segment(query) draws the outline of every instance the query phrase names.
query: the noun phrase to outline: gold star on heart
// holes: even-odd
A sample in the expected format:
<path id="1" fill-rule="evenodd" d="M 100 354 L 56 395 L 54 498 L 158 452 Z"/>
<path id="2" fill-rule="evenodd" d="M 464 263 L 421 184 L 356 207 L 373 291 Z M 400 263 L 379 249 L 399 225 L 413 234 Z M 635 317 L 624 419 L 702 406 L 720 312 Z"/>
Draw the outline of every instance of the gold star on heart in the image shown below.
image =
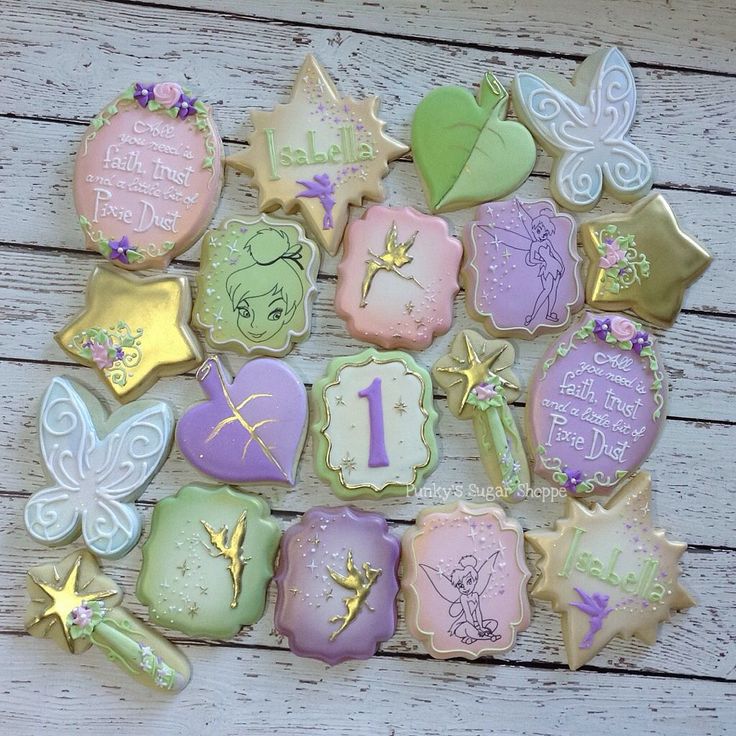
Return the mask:
<path id="1" fill-rule="evenodd" d="M 466 410 L 471 410 L 467 403 L 468 397 L 475 386 L 488 381 L 490 373 L 495 375 L 506 390 L 506 401 L 513 402 L 520 391 L 518 380 L 510 369 L 514 359 L 514 351 L 512 345 L 504 340 L 487 340 L 473 330 L 463 330 L 455 337 L 450 351 L 437 361 L 432 370 L 433 378 L 447 392 L 448 406 L 454 415 L 465 417 Z"/>
<path id="2" fill-rule="evenodd" d="M 191 312 L 191 295 L 186 277 L 156 276 L 143 277 L 103 264 L 96 267 L 88 281 L 85 309 L 54 337 L 60 346 L 80 363 L 95 368 L 119 400 L 127 402 L 141 395 L 162 376 L 177 375 L 198 366 L 203 360 L 201 349 L 195 336 L 187 325 Z"/>
<path id="3" fill-rule="evenodd" d="M 122 598 L 122 592 L 113 581 L 101 572 L 94 557 L 87 550 L 73 553 L 60 562 L 35 567 L 28 570 L 28 592 L 31 599 L 26 618 L 26 629 L 34 636 L 53 639 L 63 647 L 67 647 L 71 653 L 79 653 L 92 646 L 88 637 L 72 638 L 70 631 L 70 615 L 74 609 L 84 604 L 105 599 L 113 599 L 108 602 L 109 607 L 117 605 Z"/>
<path id="4" fill-rule="evenodd" d="M 630 309 L 644 319 L 660 326 L 671 326 L 680 310 L 686 288 L 704 272 L 712 260 L 710 254 L 697 242 L 681 230 L 669 205 L 661 194 L 653 194 L 636 204 L 628 212 L 590 220 L 580 225 L 583 248 L 590 262 L 586 283 L 586 300 L 591 306 L 608 311 Z"/>
<path id="5" fill-rule="evenodd" d="M 383 133 L 384 124 L 377 116 L 379 101 L 375 96 L 360 101 L 341 97 L 331 79 L 313 56 L 308 55 L 298 73 L 290 101 L 276 106 L 272 111 L 252 111 L 251 116 L 254 132 L 248 137 L 249 149 L 227 158 L 227 164 L 239 171 L 253 175 L 252 184 L 259 189 L 259 208 L 267 213 L 281 206 L 288 214 L 300 210 L 310 231 L 326 251 L 333 255 L 337 252 L 348 218 L 348 204 L 360 205 L 364 198 L 379 201 L 385 199 L 381 179 L 388 173 L 388 162 L 406 153 L 410 149 Z"/>
<path id="6" fill-rule="evenodd" d="M 540 575 L 532 590 L 532 597 L 551 602 L 554 611 L 560 613 L 569 666 L 575 670 L 586 663 L 615 637 L 629 638 L 633 636 L 650 645 L 655 643 L 659 623 L 669 619 L 673 611 L 696 605 L 679 581 L 679 560 L 686 549 L 685 543 L 667 541 L 664 531 L 653 528 L 651 518 L 651 480 L 648 473 L 639 472 L 605 508 L 596 503 L 592 508 L 568 496 L 566 516 L 556 522 L 553 531 L 527 532 L 526 539 L 542 557 L 538 564 Z"/>

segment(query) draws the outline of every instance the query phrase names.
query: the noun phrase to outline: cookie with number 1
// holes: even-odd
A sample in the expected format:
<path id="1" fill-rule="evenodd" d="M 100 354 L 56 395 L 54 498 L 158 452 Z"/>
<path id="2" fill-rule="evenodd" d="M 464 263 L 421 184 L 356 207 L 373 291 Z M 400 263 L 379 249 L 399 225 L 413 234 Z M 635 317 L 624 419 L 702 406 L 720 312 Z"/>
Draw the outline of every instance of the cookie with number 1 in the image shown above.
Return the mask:
<path id="1" fill-rule="evenodd" d="M 433 402 L 431 379 L 427 371 L 416 363 L 410 355 L 400 351 L 380 351 L 370 348 L 353 356 L 336 358 L 331 361 L 325 374 L 312 388 L 313 416 L 317 417 L 312 427 L 314 438 L 315 466 L 318 474 L 330 483 L 336 495 L 344 499 L 393 497 L 409 495 L 436 467 L 438 455 L 435 433 L 437 414 Z"/>

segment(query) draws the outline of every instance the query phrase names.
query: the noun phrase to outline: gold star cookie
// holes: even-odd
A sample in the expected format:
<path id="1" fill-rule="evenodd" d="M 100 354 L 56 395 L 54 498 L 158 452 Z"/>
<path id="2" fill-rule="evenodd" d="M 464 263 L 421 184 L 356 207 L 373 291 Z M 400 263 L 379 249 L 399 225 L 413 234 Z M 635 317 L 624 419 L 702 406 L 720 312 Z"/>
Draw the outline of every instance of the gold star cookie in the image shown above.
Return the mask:
<path id="1" fill-rule="evenodd" d="M 651 518 L 651 479 L 647 472 L 639 472 L 620 492 L 605 509 L 597 503 L 592 508 L 568 496 L 566 516 L 556 522 L 553 531 L 526 532 L 526 539 L 542 557 L 538 564 L 540 575 L 531 592 L 534 598 L 551 602 L 553 610 L 560 614 L 569 667 L 576 670 L 587 662 L 615 637 L 629 638 L 635 636 L 648 645 L 655 644 L 658 624 L 670 618 L 671 612 L 696 605 L 678 580 L 678 561 L 686 549 L 685 543 L 667 541 L 664 531 L 653 528 Z"/>
<path id="2" fill-rule="evenodd" d="M 313 56 L 308 55 L 299 70 L 290 101 L 276 106 L 272 111 L 252 111 L 251 116 L 254 129 L 248 140 L 249 149 L 227 158 L 227 164 L 239 171 L 253 175 L 252 183 L 259 189 L 259 208 L 267 213 L 281 206 L 288 214 L 300 210 L 310 231 L 326 251 L 333 255 L 337 252 L 348 218 L 348 204 L 360 205 L 364 198 L 379 201 L 385 199 L 381 179 L 388 173 L 388 162 L 407 152 L 408 148 L 383 133 L 384 123 L 376 117 L 380 101 L 374 96 L 360 101 L 341 97 L 331 79 Z"/>
<path id="3" fill-rule="evenodd" d="M 580 225 L 583 248 L 589 260 L 586 287 L 586 300 L 591 306 L 608 311 L 630 309 L 644 319 L 661 326 L 671 326 L 680 310 L 686 288 L 700 276 L 710 264 L 711 256 L 701 245 L 681 230 L 669 205 L 661 194 L 653 194 L 633 206 L 627 213 L 612 215 L 588 221 Z"/>
<path id="4" fill-rule="evenodd" d="M 204 358 L 197 340 L 187 323 L 191 312 L 191 295 L 187 279 L 183 277 L 157 276 L 142 277 L 119 270 L 108 264 L 101 264 L 95 268 L 88 283 L 85 309 L 54 337 L 65 351 L 81 364 L 95 368 L 119 400 L 127 402 L 141 395 L 162 376 L 180 374 L 199 365 Z"/>

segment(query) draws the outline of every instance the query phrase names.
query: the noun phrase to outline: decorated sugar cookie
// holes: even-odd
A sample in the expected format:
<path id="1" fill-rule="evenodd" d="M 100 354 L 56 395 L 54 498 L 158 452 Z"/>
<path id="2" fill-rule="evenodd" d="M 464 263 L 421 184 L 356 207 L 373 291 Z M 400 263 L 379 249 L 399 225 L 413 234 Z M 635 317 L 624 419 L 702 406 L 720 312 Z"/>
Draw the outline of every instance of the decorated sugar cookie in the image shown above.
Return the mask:
<path id="1" fill-rule="evenodd" d="M 313 425 L 316 472 L 331 484 L 333 490 L 340 498 L 347 499 L 405 496 L 414 491 L 436 467 L 438 456 L 435 434 L 437 415 L 433 402 L 431 378 L 408 354 L 398 351 L 383 352 L 370 348 L 351 357 L 340 357 L 332 360 L 324 377 L 314 384 L 312 391 L 313 407 L 316 419 Z"/>
<path id="2" fill-rule="evenodd" d="M 28 594 L 30 599 L 25 618 L 25 628 L 33 636 L 51 639 L 74 655 L 82 653 L 94 645 L 100 648 L 107 658 L 139 682 L 154 689 L 178 693 L 186 687 L 191 677 L 190 663 L 179 649 L 119 605 L 123 596 L 122 591 L 113 580 L 101 572 L 95 559 L 88 551 L 75 551 L 58 562 L 34 566 L 28 572 Z"/>
<path id="3" fill-rule="evenodd" d="M 204 330 L 207 342 L 216 350 L 226 347 L 251 356 L 262 355 L 284 356 L 297 343 L 307 338 L 310 330 L 312 305 L 316 295 L 316 284 L 319 265 L 319 253 L 316 245 L 305 237 L 302 229 L 296 222 L 275 219 L 263 215 L 255 218 L 232 218 L 217 229 L 208 231 L 203 242 L 197 294 L 193 312 L 193 322 Z"/>
<path id="4" fill-rule="evenodd" d="M 137 398 L 151 387 L 160 377 L 180 374 L 197 367 L 203 358 L 198 341 L 188 325 L 191 309 L 191 295 L 186 277 L 156 276 L 143 277 L 122 272 L 107 264 L 102 264 L 93 270 L 87 286 L 84 309 L 54 336 L 59 346 L 79 363 L 94 368 L 116 397 L 123 403 Z"/>
<path id="5" fill-rule="evenodd" d="M 523 499 L 529 487 L 530 479 L 528 463 L 522 440 L 508 405 L 520 396 L 520 383 L 511 369 L 515 355 L 514 347 L 506 340 L 487 340 L 474 330 L 462 330 L 454 339 L 450 351 L 441 357 L 432 368 L 432 375 L 435 381 L 447 394 L 448 409 L 459 419 L 472 419 L 483 465 L 499 496 L 513 502 Z"/>
<path id="6" fill-rule="evenodd" d="M 550 177 L 550 187 L 555 200 L 564 207 L 574 210 L 588 210 L 595 206 L 604 191 L 623 201 L 633 201 L 646 194 L 652 186 L 652 166 L 646 154 L 630 141 L 627 135 L 634 119 L 637 97 L 634 77 L 628 62 L 617 47 L 601 49 L 585 59 L 570 82 L 560 75 L 549 73 L 534 74 L 526 72 L 517 74 L 512 85 L 514 109 L 518 117 L 532 132 L 541 146 L 554 159 Z"/>
<path id="7" fill-rule="evenodd" d="M 148 606 L 151 619 L 164 626 L 192 635 L 225 640 L 235 636 L 242 626 L 253 624 L 263 616 L 267 587 L 273 575 L 274 559 L 278 548 L 280 530 L 263 499 L 230 488 L 191 484 L 180 489 L 177 494 L 159 501 L 154 510 L 149 537 L 143 546 L 143 559 L 136 592 L 140 601 Z"/>
<path id="8" fill-rule="evenodd" d="M 449 235 L 447 224 L 441 218 L 424 215 L 411 208 L 394 208 L 374 206 L 369 208 L 361 219 L 351 223 L 347 228 L 342 261 L 338 265 L 335 310 L 346 322 L 350 334 L 359 339 L 370 341 L 384 348 L 424 349 L 430 345 L 435 336 L 446 333 L 452 322 L 453 299 L 459 290 L 457 275 L 462 257 L 462 247 L 459 241 Z"/>
<path id="9" fill-rule="evenodd" d="M 32 538 L 39 543 L 54 546 L 67 544 L 81 535 L 88 548 L 98 556 L 112 559 L 124 556 L 137 542 L 141 532 L 141 521 L 134 505 L 167 457 L 172 440 L 174 419 L 172 410 L 165 402 L 150 400 L 136 401 L 108 415 L 98 400 L 81 386 L 65 378 L 55 377 L 43 397 L 39 418 L 39 432 L 42 460 L 52 484 L 33 494 L 26 505 L 24 515 L 25 525 Z"/>
<path id="10" fill-rule="evenodd" d="M 538 365 L 530 386 L 527 407 L 527 435 L 534 457 L 536 473 L 562 486 L 571 494 L 609 493 L 617 487 L 625 476 L 639 468 L 650 452 L 665 420 L 666 378 L 652 336 L 640 324 L 618 314 L 607 317 L 585 313 L 580 320 L 552 344 Z"/>
<path id="11" fill-rule="evenodd" d="M 351 659 L 365 659 L 373 655 L 379 645 L 392 637 L 397 625 L 396 598 L 399 588 L 398 573 L 400 542 L 390 533 L 385 519 L 378 514 L 346 506 L 332 508 L 316 507 L 306 512 L 301 520 L 284 532 L 276 577 L 277 591 L 275 622 L 277 631 L 288 638 L 289 648 L 299 656 L 316 658 L 332 665 Z"/>
<path id="12" fill-rule="evenodd" d="M 585 222 L 580 227 L 583 247 L 589 262 L 586 285 L 586 300 L 593 307 L 609 311 L 629 308 L 642 318 L 662 326 L 671 326 L 680 310 L 686 288 L 702 274 L 711 262 L 711 256 L 700 244 L 681 230 L 669 205 L 661 194 L 653 194 L 635 205 L 626 213 L 606 216 Z"/>
<path id="13" fill-rule="evenodd" d="M 423 644 L 432 657 L 438 658 L 463 657 L 469 659 L 506 652 L 514 645 L 517 633 L 528 628 L 531 613 L 526 587 L 530 575 L 525 561 L 523 535 L 520 525 L 495 504 L 476 505 L 459 502 L 454 504 L 426 509 L 421 512 L 414 526 L 402 538 L 403 590 L 406 602 L 406 621 L 409 632 Z"/>
<path id="14" fill-rule="evenodd" d="M 74 177 L 75 205 L 88 247 L 99 252 L 117 266 L 128 269 L 165 268 L 171 260 L 191 247 L 204 232 L 216 209 L 223 181 L 223 152 L 210 107 L 175 82 L 153 84 L 135 83 L 99 112 L 85 133 L 77 156 Z"/>
<path id="15" fill-rule="evenodd" d="M 546 199 L 530 202 L 515 199 L 481 205 L 476 212 L 476 220 L 468 224 L 464 231 L 464 242 L 467 254 L 462 274 L 466 292 L 466 303 L 469 314 L 495 336 L 514 336 L 526 338 L 561 329 L 569 322 L 572 314 L 581 308 L 584 299 L 576 241 L 576 224 L 571 216 L 557 211 L 552 201 Z"/>
<path id="16" fill-rule="evenodd" d="M 529 177 L 536 159 L 536 148 L 530 132 L 519 122 L 506 119 L 509 100 L 508 93 L 494 75 L 488 71 L 482 79 L 477 99 L 465 88 L 450 86 L 437 88 L 428 93 L 417 106 L 412 123 L 412 154 L 423 183 L 428 203 L 433 212 L 455 210 L 503 197 L 516 190 Z"/>
<path id="17" fill-rule="evenodd" d="M 592 508 L 572 498 L 568 498 L 565 517 L 556 521 L 552 531 L 527 532 L 526 537 L 533 549 L 542 556 L 538 564 L 540 575 L 531 591 L 534 598 L 551 602 L 553 610 L 561 614 L 561 622 L 569 666 L 573 671 L 590 660 L 615 637 L 628 638 L 635 636 L 648 645 L 655 644 L 659 623 L 669 619 L 673 611 L 696 605 L 679 581 L 679 560 L 686 549 L 686 543 L 668 541 L 663 530 L 654 528 L 651 516 L 651 482 L 649 473 L 636 474 L 605 508 L 597 504 Z"/>
<path id="18" fill-rule="evenodd" d="M 377 116 L 379 101 L 375 96 L 360 101 L 341 96 L 327 73 L 313 56 L 308 54 L 298 73 L 290 101 L 276 106 L 272 111 L 251 111 L 254 132 L 248 138 L 249 147 L 244 152 L 228 157 L 227 164 L 237 170 L 253 175 L 252 184 L 259 189 L 259 208 L 267 213 L 281 206 L 288 214 L 299 210 L 310 233 L 329 254 L 337 253 L 348 218 L 348 205 L 361 203 L 364 198 L 380 202 L 384 198 L 381 180 L 388 172 L 388 163 L 407 152 L 408 148 L 383 133 L 384 124 Z"/>
<path id="19" fill-rule="evenodd" d="M 271 358 L 260 358 L 247 362 L 233 381 L 219 359 L 215 357 L 207 360 L 197 371 L 197 378 L 208 399 L 189 408 L 178 422 L 176 435 L 178 444 L 184 456 L 200 471 L 221 481 L 236 483 L 279 483 L 293 485 L 306 434 L 308 415 L 307 395 L 303 384 L 286 362 Z"/>

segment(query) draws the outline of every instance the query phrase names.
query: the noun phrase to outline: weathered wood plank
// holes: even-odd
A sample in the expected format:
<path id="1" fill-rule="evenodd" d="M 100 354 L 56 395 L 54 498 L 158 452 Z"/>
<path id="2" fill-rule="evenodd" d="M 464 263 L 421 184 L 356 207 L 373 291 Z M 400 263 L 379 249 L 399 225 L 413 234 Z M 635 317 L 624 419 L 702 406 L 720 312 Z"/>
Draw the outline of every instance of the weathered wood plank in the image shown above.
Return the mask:
<path id="1" fill-rule="evenodd" d="M 657 522 L 674 537 L 695 545 L 734 547 L 733 530 L 736 526 L 736 508 L 728 502 L 728 479 L 733 472 L 732 449 L 736 441 L 736 426 L 669 420 L 660 441 L 645 466 L 653 475 Z M 115 404 L 90 369 L 74 366 L 55 366 L 38 364 L 0 363 L 5 411 L 0 421 L 0 464 L 5 470 L 0 481 L 0 492 L 23 493 L 44 486 L 43 468 L 39 464 L 37 425 L 38 402 L 53 376 L 63 374 L 81 382 L 95 391 L 110 410 Z M 478 458 L 477 444 L 469 423 L 457 421 L 447 410 L 444 399 L 436 402 L 440 415 L 439 425 L 441 462 L 418 494 L 407 500 L 362 501 L 360 505 L 377 511 L 392 519 L 412 521 L 421 508 L 463 498 L 480 501 L 488 497 L 488 483 Z M 334 505 L 340 502 L 314 471 L 311 441 L 308 441 L 302 456 L 296 489 L 260 488 L 273 508 L 285 512 L 302 512 L 315 505 Z M 169 459 L 147 490 L 143 500 L 150 503 L 174 492 L 189 481 L 204 478 L 187 463 L 175 447 Z M 150 396 L 166 399 L 172 403 L 178 417 L 190 404 L 203 398 L 193 377 L 163 379 L 150 392 Z M 511 508 L 512 512 L 527 529 L 550 525 L 562 510 L 560 499 L 531 498 Z M 522 409 L 514 409 L 517 420 L 522 421 Z"/>
<path id="2" fill-rule="evenodd" d="M 357 31 L 452 42 L 487 48 L 582 56 L 599 45 L 617 43 L 632 61 L 655 65 L 722 72 L 730 72 L 736 59 L 733 7 L 725 0 L 707 0 L 672 2 L 637 0 L 618 0 L 615 4 L 593 0 L 566 0 L 563 15 L 559 5 L 541 0 L 533 0 L 518 4 L 489 0 L 458 3 L 453 0 L 432 0 L 420 3 L 404 0 L 381 3 L 366 0 L 347 4 L 338 0 L 325 0 L 297 3 L 281 0 L 265 3 L 252 0 L 220 0 L 216 11 L 247 18 L 270 19 Z M 131 0 L 190 9 L 213 10 L 209 0 Z M 333 37 L 333 45 L 341 45 L 345 36 L 337 32 Z"/>
<path id="3" fill-rule="evenodd" d="M 428 736 L 475 733 L 514 734 L 589 733 L 592 717 L 601 731 L 684 736 L 728 733 L 736 711 L 733 684 L 673 678 L 625 676 L 613 673 L 552 671 L 503 666 L 480 666 L 459 662 L 433 662 L 420 659 L 379 657 L 330 669 L 320 662 L 296 658 L 290 652 L 183 645 L 195 672 L 191 685 L 177 697 L 142 690 L 98 652 L 90 652 L 70 660 L 70 655 L 42 640 L 5 635 L 1 643 L 10 666 L 1 668 L 0 689 L 4 694 L 4 711 L 17 729 L 38 734 L 43 727 L 58 734 L 76 732 L 79 722 L 95 713 L 119 734 L 201 734 L 206 733 L 349 734 L 371 736 L 375 734 L 420 733 Z"/>
<path id="4" fill-rule="evenodd" d="M 381 93 L 390 133 L 406 141 L 413 111 L 423 95 L 436 85 L 452 83 L 474 87 L 490 66 L 506 84 L 517 70 L 542 68 L 570 75 L 576 66 L 573 60 L 495 53 L 473 48 L 345 32 L 343 44 L 335 44 L 333 30 L 268 24 L 214 14 L 198 14 L 175 9 L 119 4 L 94 4 L 68 0 L 62 9 L 42 5 L 30 13 L 17 1 L 4 8 L 4 41 L 10 52 L 0 57 L 0 72 L 13 92 L 0 98 L 0 114 L 88 121 L 107 101 L 136 78 L 167 77 L 190 80 L 204 98 L 217 104 L 216 117 L 225 136 L 242 141 L 248 130 L 246 111 L 253 107 L 268 108 L 287 99 L 297 69 L 307 51 L 317 53 L 346 95 Z M 640 102 L 632 138 L 647 151 L 654 163 L 657 184 L 736 192 L 736 140 L 729 132 L 736 79 L 696 73 L 638 68 L 636 74 Z M 549 171 L 550 158 L 540 154 L 536 171 Z"/>
<path id="5" fill-rule="evenodd" d="M 662 673 L 736 679 L 736 654 L 731 650 L 736 633 L 736 620 L 726 614 L 736 606 L 736 589 L 729 583 L 730 573 L 736 563 L 736 551 L 691 550 L 682 560 L 683 582 L 698 602 L 697 606 L 675 616 L 660 628 L 658 643 L 649 648 L 636 640 L 611 642 L 591 663 L 593 667 L 637 672 Z M 30 562 L 59 559 L 72 550 L 72 546 L 54 550 L 34 543 L 19 523 L 26 496 L 6 497 L 2 498 L 3 520 L 0 525 L 4 532 L 0 546 L 8 571 L 3 573 L 1 587 L 5 603 L 0 612 L 0 631 L 21 633 L 22 622 L 15 612 L 25 606 L 24 574 Z M 496 659 L 486 658 L 486 662 L 496 662 L 557 665 L 564 668 L 566 659 L 562 640 L 559 615 L 553 613 L 547 603 L 534 606 L 531 627 L 518 638 L 516 646 L 504 656 Z M 135 600 L 134 590 L 141 561 L 140 544 L 122 560 L 104 564 L 104 568 L 128 593 L 125 604 L 140 617 L 147 619 L 147 609 Z M 262 619 L 255 625 L 244 630 L 231 641 L 231 645 L 286 648 L 288 643 L 273 632 L 273 610 L 275 602 L 275 586 L 271 586 L 268 606 Z M 402 603 L 399 610 L 399 625 L 396 634 L 380 648 L 384 653 L 426 656 L 424 649 L 407 633 Z M 147 536 L 152 507 L 140 504 Z M 281 514 L 278 520 L 284 530 L 298 517 Z M 392 523 L 392 532 L 400 537 L 407 528 L 407 523 Z M 167 632 L 174 638 L 188 640 L 186 636 L 176 632 Z M 441 672 L 441 663 L 434 663 L 436 673 Z"/>
<path id="6" fill-rule="evenodd" d="M 68 358 L 53 341 L 53 334 L 84 305 L 84 292 L 89 274 L 100 258 L 94 254 L 28 250 L 0 245 L 3 278 L 0 284 L 0 300 L 7 310 L 0 324 L 0 357 L 21 360 L 45 360 L 68 362 Z M 733 350 L 736 339 L 736 320 L 693 313 L 681 314 L 673 329 L 654 332 L 658 337 L 671 387 L 669 411 L 671 416 L 710 420 L 736 421 L 736 408 L 731 400 L 733 391 L 732 378 L 736 369 L 736 355 Z M 322 279 L 314 309 L 313 336 L 290 355 L 290 362 L 309 384 L 323 373 L 326 364 L 325 356 L 355 353 L 362 345 L 349 336 L 342 321 L 334 312 L 334 280 Z M 455 302 L 453 330 L 438 340 L 418 357 L 420 362 L 429 367 L 446 349 L 456 329 L 476 326 L 467 315 L 463 301 L 459 294 Z M 532 341 L 519 341 L 517 364 L 522 379 L 527 378 L 553 337 L 548 336 Z M 188 275 L 193 284 L 194 267 L 190 265 L 174 265 L 169 271 Z M 234 357 L 231 362 L 235 368 L 242 365 L 243 359 Z M 33 267 L 29 269 L 28 260 L 32 259 Z"/>
<path id="7" fill-rule="evenodd" d="M 0 210 L 0 230 L 3 242 L 83 250 L 84 246 L 76 219 L 71 188 L 75 152 L 83 130 L 78 126 L 43 121 L 17 120 L 0 117 L 0 137 L 5 143 L 0 153 L 0 167 L 13 172 L 13 176 L 0 179 L 0 197 L 5 205 Z M 736 198 L 712 194 L 672 190 L 665 193 L 684 229 L 700 240 L 714 257 L 714 263 L 687 292 L 684 304 L 685 309 L 736 315 L 736 293 L 731 272 L 725 265 L 731 262 L 733 245 L 731 222 L 726 213 L 736 208 Z M 427 208 L 413 164 L 402 161 L 393 165 L 386 182 L 387 202 L 396 205 L 410 204 L 422 211 Z M 231 216 L 257 212 L 256 191 L 248 185 L 248 178 L 229 171 L 219 208 L 212 223 L 218 223 Z M 518 196 L 528 198 L 549 197 L 548 178 L 534 175 L 519 189 Z M 600 205 L 588 214 L 576 216 L 579 221 L 611 212 L 625 211 L 626 206 L 605 196 Z M 455 233 L 460 234 L 463 226 L 473 218 L 473 209 L 446 214 Z M 321 271 L 334 276 L 337 258 L 323 258 Z M 199 261 L 199 247 L 195 246 L 179 260 Z M 242 146 L 230 145 L 229 151 L 242 150 Z M 358 218 L 363 210 L 355 208 L 353 216 Z"/>

